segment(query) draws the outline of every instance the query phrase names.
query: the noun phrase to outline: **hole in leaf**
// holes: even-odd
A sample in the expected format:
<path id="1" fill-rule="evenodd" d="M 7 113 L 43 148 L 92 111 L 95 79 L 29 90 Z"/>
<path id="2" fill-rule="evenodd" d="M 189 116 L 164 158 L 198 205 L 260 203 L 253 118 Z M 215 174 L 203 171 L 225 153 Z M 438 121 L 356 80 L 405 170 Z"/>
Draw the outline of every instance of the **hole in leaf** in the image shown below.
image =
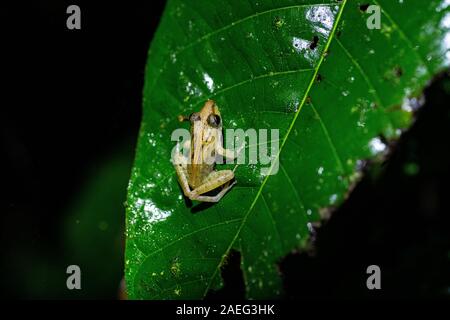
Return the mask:
<path id="1" fill-rule="evenodd" d="M 231 249 L 223 266 L 221 268 L 221 274 L 223 281 L 224 285 L 221 289 L 216 291 L 210 290 L 205 298 L 206 300 L 235 299 L 245 299 L 245 285 L 241 268 L 241 254 L 237 251 Z"/>
<path id="2" fill-rule="evenodd" d="M 359 7 L 359 8 L 362 12 L 366 12 L 369 6 L 369 4 L 361 4 Z"/>
<path id="3" fill-rule="evenodd" d="M 313 50 L 317 47 L 319 41 L 319 37 L 318 36 L 314 36 L 313 39 L 313 40 L 310 45 L 309 47 L 312 51 Z"/>
<path id="4" fill-rule="evenodd" d="M 316 81 L 320 83 L 323 79 L 322 75 L 321 74 L 317 74 Z"/>
<path id="5" fill-rule="evenodd" d="M 396 66 L 394 69 L 394 73 L 396 77 L 401 77 L 403 74 L 403 70 L 400 66 Z"/>

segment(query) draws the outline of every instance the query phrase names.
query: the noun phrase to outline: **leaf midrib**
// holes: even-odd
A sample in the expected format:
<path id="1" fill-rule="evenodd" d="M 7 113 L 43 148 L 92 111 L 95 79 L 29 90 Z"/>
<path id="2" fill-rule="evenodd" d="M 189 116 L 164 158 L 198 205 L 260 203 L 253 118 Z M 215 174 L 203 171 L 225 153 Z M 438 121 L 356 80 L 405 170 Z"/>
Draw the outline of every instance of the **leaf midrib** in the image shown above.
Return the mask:
<path id="1" fill-rule="evenodd" d="M 338 25 L 341 19 L 347 0 L 343 0 L 336 18 L 331 32 L 314 72 L 309 84 L 296 113 L 281 144 L 280 148 L 269 170 L 269 172 L 263 181 L 256 195 L 254 200 L 247 211 L 244 215 L 236 233 L 215 269 L 203 294 L 204 298 L 209 290 L 216 276 L 228 253 L 231 249 L 238 238 L 248 218 L 261 194 L 263 189 L 269 178 L 274 166 L 275 161 L 279 161 L 279 157 L 283 148 L 304 105 L 317 76 L 319 70 L 324 60 L 325 56 L 334 37 Z"/>

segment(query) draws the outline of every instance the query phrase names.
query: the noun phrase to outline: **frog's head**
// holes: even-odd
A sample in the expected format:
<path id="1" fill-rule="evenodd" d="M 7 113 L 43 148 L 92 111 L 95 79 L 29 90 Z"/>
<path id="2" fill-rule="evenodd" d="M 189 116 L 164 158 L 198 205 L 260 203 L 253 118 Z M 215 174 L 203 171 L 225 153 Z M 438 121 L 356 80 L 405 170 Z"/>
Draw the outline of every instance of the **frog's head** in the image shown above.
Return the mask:
<path id="1" fill-rule="evenodd" d="M 189 117 L 183 116 L 179 116 L 179 121 L 189 121 L 191 124 L 191 131 L 192 141 L 202 141 L 202 143 L 213 143 L 219 141 L 220 136 L 222 131 L 222 121 L 219 109 L 215 102 L 212 100 L 208 100 L 204 105 L 200 111 L 192 113 Z"/>
<path id="2" fill-rule="evenodd" d="M 201 126 L 205 129 L 209 128 L 214 129 L 222 129 L 222 121 L 219 109 L 215 102 L 212 100 L 208 100 L 199 112 L 195 112 L 188 116 L 179 116 L 178 118 L 180 122 L 187 121 L 191 122 L 191 125 L 194 126 L 196 125 Z"/>
<path id="3" fill-rule="evenodd" d="M 202 133 L 202 137 L 203 143 L 213 146 L 218 140 L 222 130 L 222 121 L 220 113 L 218 108 L 216 104 L 213 100 L 208 100 L 200 111 L 192 116 L 197 118 L 197 122 L 201 123 Z"/>
<path id="4" fill-rule="evenodd" d="M 189 117 L 183 116 L 178 117 L 179 121 L 189 121 L 191 124 L 191 147 L 193 158 L 193 163 L 206 163 L 210 164 L 209 160 L 204 159 L 212 159 L 213 162 L 215 158 L 216 147 L 222 145 L 222 121 L 219 110 L 216 104 L 213 100 L 208 100 L 199 112 L 192 113 Z"/>
<path id="5" fill-rule="evenodd" d="M 215 102 L 212 100 L 208 100 L 198 114 L 198 115 L 206 129 L 208 127 L 217 129 L 221 129 L 222 127 L 222 121 L 219 109 Z"/>

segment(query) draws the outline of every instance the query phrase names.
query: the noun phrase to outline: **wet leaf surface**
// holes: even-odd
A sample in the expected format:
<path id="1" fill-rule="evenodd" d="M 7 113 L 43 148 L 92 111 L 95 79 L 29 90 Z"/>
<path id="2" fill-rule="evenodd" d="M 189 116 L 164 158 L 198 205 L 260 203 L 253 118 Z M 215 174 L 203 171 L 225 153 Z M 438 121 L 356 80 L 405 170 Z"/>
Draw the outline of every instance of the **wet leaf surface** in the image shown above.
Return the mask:
<path id="1" fill-rule="evenodd" d="M 187 1 L 173 0 L 168 3 L 149 52 L 143 106 L 144 110 L 136 157 L 129 188 L 127 206 L 126 281 L 130 298 L 157 299 L 196 299 L 222 286 L 221 267 L 227 263 L 227 254 L 233 249 L 241 252 L 241 266 L 248 298 L 274 298 L 283 294 L 277 262 L 294 249 L 304 247 L 315 224 L 342 202 L 359 176 L 361 167 L 367 160 L 383 156 L 389 150 L 389 142 L 396 139 L 411 123 L 414 110 L 420 105 L 421 92 L 432 77 L 449 63 L 450 33 L 450 2 L 445 0 L 363 1 L 307 0 L 259 1 Z M 181 126 L 176 116 L 198 111 L 209 97 L 220 106 L 225 129 L 278 129 L 280 151 L 272 155 L 280 166 L 264 164 L 238 165 L 236 172 L 237 185 L 217 204 L 207 205 L 185 201 L 169 158 L 175 143 L 171 139 L 172 132 Z M 366 23 L 371 14 L 367 4 L 381 6 L 381 29 L 368 30 Z M 269 168 L 271 175 L 263 175 L 260 169 Z"/>

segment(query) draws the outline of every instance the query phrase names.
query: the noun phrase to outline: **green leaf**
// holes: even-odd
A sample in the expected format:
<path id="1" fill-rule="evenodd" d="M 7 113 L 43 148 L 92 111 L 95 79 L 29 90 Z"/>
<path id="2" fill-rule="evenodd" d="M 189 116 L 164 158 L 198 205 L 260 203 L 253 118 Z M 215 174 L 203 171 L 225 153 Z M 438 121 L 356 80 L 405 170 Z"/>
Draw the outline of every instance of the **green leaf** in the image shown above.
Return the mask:
<path id="1" fill-rule="evenodd" d="M 127 217 L 126 274 L 127 289 L 131 298 L 154 299 L 197 299 L 222 286 L 221 269 L 227 262 L 227 256 L 232 249 L 239 251 L 248 298 L 272 298 L 282 295 L 282 283 L 277 264 L 288 252 L 306 245 L 313 226 L 327 216 L 330 208 L 340 205 L 359 176 L 364 160 L 380 157 L 389 149 L 387 143 L 395 139 L 410 125 L 424 86 L 450 62 L 449 1 L 395 0 L 349 1 L 323 0 L 193 1 L 169 0 L 149 52 L 143 103 L 144 112 L 134 167 L 129 187 Z M 225 128 L 279 129 L 280 152 L 274 155 L 280 164 L 270 166 L 272 175 L 262 175 L 260 169 L 268 165 L 239 165 L 236 171 L 237 184 L 218 204 L 192 204 L 184 200 L 170 158 L 172 148 L 171 133 L 180 126 L 176 115 L 198 111 L 208 98 L 214 99 L 220 108 Z M 373 13 L 366 4 L 381 6 L 381 29 L 368 29 L 367 20 Z"/>

